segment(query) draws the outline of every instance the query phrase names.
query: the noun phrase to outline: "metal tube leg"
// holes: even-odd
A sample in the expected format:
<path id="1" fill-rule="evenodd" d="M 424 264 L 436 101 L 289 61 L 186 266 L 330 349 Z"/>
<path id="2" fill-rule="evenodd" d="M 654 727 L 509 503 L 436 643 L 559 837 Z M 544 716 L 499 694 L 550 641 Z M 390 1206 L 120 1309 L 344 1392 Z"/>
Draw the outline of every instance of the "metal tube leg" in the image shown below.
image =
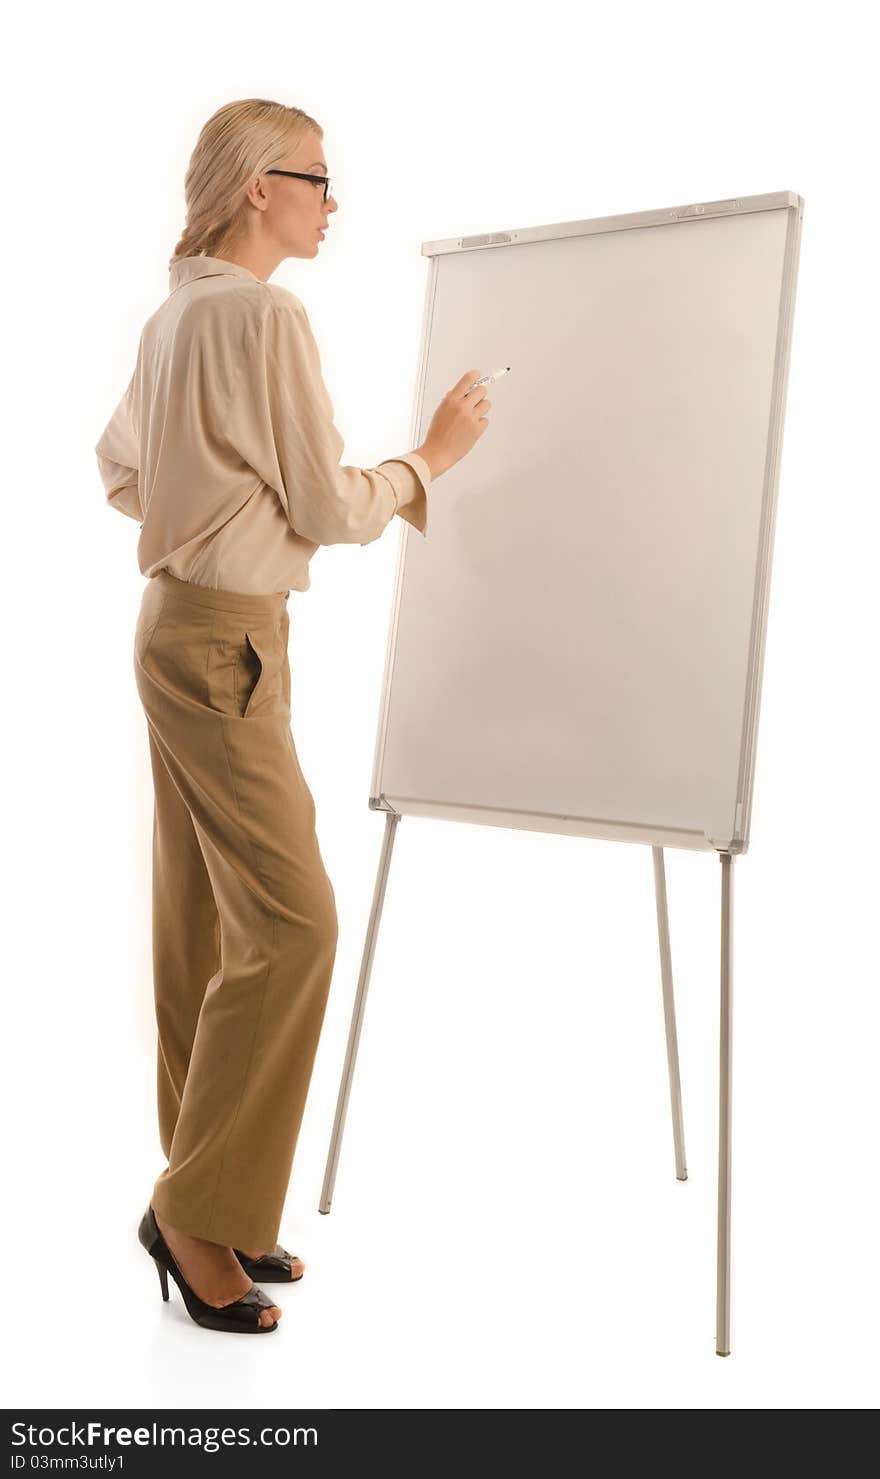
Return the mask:
<path id="1" fill-rule="evenodd" d="M 400 819 L 399 813 L 386 814 L 386 823 L 361 965 L 348 1042 L 319 1206 L 320 1213 L 328 1213 L 331 1204 L 342 1137 L 371 971 L 378 926 L 381 913 L 396 826 Z"/>
<path id="2" fill-rule="evenodd" d="M 652 847 L 663 997 L 676 1172 L 677 1179 L 684 1181 L 687 1177 L 685 1154 L 683 1115 L 673 985 L 663 849 L 658 846 Z"/>
<path id="3" fill-rule="evenodd" d="M 731 1103 L 732 1079 L 732 895 L 734 855 L 722 851 L 720 855 L 722 870 L 720 1005 L 719 1114 L 718 1223 L 716 1337 L 716 1354 L 723 1356 L 730 1355 L 731 1271 Z"/>

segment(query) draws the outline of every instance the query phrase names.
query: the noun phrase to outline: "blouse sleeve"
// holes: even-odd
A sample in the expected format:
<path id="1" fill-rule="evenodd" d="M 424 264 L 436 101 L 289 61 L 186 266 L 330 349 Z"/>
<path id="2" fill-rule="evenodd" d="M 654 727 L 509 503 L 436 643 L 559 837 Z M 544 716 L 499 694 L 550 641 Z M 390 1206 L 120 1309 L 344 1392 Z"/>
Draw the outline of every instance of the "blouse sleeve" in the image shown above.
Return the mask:
<path id="1" fill-rule="evenodd" d="M 133 411 L 133 400 L 135 376 L 133 377 L 95 447 L 99 470 L 104 485 L 107 502 L 121 512 L 141 522 L 144 518 L 138 494 L 138 443 Z"/>
<path id="2" fill-rule="evenodd" d="M 273 295 L 262 316 L 256 345 L 245 357 L 230 407 L 227 432 L 237 451 L 276 493 L 292 528 L 315 545 L 371 542 L 381 534 L 396 512 L 424 535 L 427 523 L 427 493 L 432 477 L 427 462 L 414 450 L 367 469 L 339 464 L 345 441 L 334 423 L 332 403 L 323 380 L 319 354 L 305 308 L 293 294 Z"/>

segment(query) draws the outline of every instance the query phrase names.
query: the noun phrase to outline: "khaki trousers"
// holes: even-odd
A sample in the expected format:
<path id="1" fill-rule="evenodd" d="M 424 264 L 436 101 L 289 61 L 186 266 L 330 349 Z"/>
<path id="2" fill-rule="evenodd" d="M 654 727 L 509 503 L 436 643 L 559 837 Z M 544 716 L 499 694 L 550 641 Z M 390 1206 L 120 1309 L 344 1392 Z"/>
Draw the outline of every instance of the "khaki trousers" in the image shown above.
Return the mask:
<path id="1" fill-rule="evenodd" d="M 151 1205 L 173 1226 L 218 1243 L 248 1250 L 270 1250 L 279 1239 L 281 1216 L 330 986 L 338 935 L 335 897 L 315 836 L 315 805 L 299 764 L 291 729 L 287 594 L 244 594 L 198 586 L 161 571 L 144 590 L 133 649 L 136 682 L 147 720 L 154 789 L 153 868 L 153 975 L 158 1039 L 157 1068 L 159 1135 L 168 1165 L 155 1182 Z"/>

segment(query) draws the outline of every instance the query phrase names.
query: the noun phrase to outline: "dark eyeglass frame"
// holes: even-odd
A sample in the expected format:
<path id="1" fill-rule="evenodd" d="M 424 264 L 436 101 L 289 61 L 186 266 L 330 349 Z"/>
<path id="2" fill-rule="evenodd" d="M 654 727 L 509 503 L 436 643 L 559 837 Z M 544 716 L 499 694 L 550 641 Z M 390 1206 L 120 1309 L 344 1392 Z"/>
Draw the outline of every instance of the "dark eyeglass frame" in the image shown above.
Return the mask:
<path id="1" fill-rule="evenodd" d="M 267 174 L 281 175 L 310 181 L 324 184 L 324 201 L 326 202 L 331 192 L 330 188 L 333 180 L 328 176 L 319 176 L 312 174 L 308 174 L 279 169 L 270 169 L 263 172 Z"/>

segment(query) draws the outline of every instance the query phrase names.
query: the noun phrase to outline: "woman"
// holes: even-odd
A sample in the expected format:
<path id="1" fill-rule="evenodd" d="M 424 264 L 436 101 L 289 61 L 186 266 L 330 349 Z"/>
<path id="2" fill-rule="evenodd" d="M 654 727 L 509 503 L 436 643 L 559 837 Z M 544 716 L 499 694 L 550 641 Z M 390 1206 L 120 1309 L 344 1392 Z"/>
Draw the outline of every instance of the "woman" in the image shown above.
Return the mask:
<path id="1" fill-rule="evenodd" d="M 134 641 L 135 678 L 147 720 L 155 803 L 153 838 L 153 955 L 160 1141 L 167 1160 L 140 1225 L 139 1238 L 157 1265 L 165 1299 L 171 1272 L 192 1318 L 203 1327 L 248 1333 L 276 1330 L 281 1311 L 253 1281 L 295 1281 L 305 1266 L 276 1241 L 338 943 L 335 898 L 316 840 L 314 803 L 300 767 L 290 725 L 289 592 L 309 589 L 308 562 L 319 544 L 370 543 L 398 513 L 425 535 L 430 483 L 469 452 L 488 425 L 478 370 L 470 370 L 442 400 L 422 446 L 368 469 L 338 465 L 342 447 L 306 311 L 298 297 L 268 279 L 283 259 L 315 257 L 336 202 L 331 194 L 320 126 L 299 108 L 247 99 L 221 108 L 202 129 L 186 175 L 187 224 L 170 263 L 170 295 L 144 325 L 132 380 L 95 449 L 109 504 L 141 523 L 137 557 L 146 585 Z"/>

